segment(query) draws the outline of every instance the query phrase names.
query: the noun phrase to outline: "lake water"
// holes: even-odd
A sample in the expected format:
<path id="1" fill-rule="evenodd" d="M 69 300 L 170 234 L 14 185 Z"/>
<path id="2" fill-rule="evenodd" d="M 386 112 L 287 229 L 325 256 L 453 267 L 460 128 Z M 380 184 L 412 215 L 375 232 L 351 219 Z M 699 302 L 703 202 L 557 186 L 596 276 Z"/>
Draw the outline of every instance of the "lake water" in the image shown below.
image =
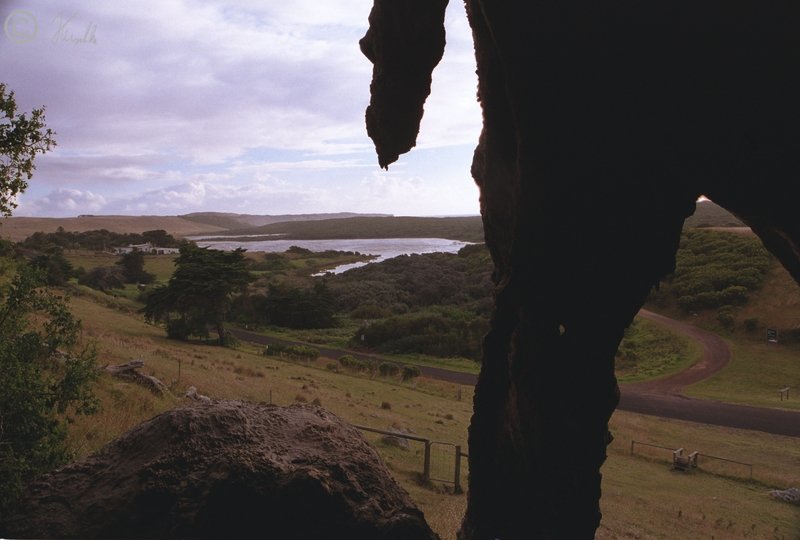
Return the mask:
<path id="1" fill-rule="evenodd" d="M 241 247 L 251 252 L 284 252 L 292 246 L 296 246 L 318 252 L 329 250 L 358 252 L 364 254 L 372 255 L 378 257 L 371 261 L 354 263 L 340 266 L 328 271 L 334 273 L 339 273 L 374 262 L 378 262 L 401 255 L 420 254 L 437 252 L 456 253 L 469 243 L 460 241 L 437 238 L 397 238 L 375 239 L 340 239 L 318 240 L 292 240 L 284 239 L 249 241 L 248 242 L 227 240 L 223 237 L 209 238 L 202 241 L 197 241 L 198 246 L 222 250 L 233 250 Z"/>

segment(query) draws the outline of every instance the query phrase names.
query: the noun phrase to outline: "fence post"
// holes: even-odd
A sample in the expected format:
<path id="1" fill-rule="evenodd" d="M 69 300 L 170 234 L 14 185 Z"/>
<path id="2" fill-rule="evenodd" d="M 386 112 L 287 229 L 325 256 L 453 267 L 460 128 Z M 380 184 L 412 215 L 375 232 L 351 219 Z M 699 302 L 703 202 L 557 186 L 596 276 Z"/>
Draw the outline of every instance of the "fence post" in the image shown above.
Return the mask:
<path id="1" fill-rule="evenodd" d="M 455 445 L 455 460 L 454 483 L 454 493 L 459 494 L 463 492 L 461 486 L 461 457 L 462 457 L 460 445 Z"/>
<path id="2" fill-rule="evenodd" d="M 431 443 L 429 439 L 424 442 L 425 447 L 424 450 L 424 463 L 423 478 L 425 482 L 429 482 L 431 475 Z"/>

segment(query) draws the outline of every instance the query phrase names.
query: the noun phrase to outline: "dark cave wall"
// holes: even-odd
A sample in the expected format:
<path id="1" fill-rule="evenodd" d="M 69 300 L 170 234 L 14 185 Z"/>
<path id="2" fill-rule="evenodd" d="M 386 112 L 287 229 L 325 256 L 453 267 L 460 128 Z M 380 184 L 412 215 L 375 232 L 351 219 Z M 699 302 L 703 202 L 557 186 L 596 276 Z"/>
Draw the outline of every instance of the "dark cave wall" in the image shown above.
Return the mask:
<path id="1" fill-rule="evenodd" d="M 619 400 L 613 357 L 623 333 L 658 280 L 672 271 L 681 228 L 702 193 L 747 221 L 796 278 L 800 278 L 799 231 L 796 213 L 800 135 L 797 97 L 800 87 L 790 76 L 800 57 L 797 32 L 800 17 L 791 3 L 741 3 L 721 13 L 709 2 L 540 2 L 467 0 L 466 5 L 474 36 L 484 125 L 471 170 L 480 191 L 486 241 L 495 262 L 496 310 L 487 336 L 470 431 L 470 492 L 460 539 L 592 538 L 599 523 L 600 472 L 609 439 L 608 420 Z M 444 7 L 441 2 L 415 3 L 413 17 L 381 17 L 402 2 L 375 0 L 367 49 L 393 50 L 375 61 L 372 99 L 366 120 L 383 167 L 413 146 L 431 79 L 416 75 L 395 79 L 390 86 L 375 84 L 396 65 L 413 64 L 427 73 L 441 58 L 440 40 L 425 49 L 396 40 L 428 28 L 442 29 Z M 415 125 L 397 130 L 382 115 L 413 108 Z M 384 105 L 408 95 L 404 107 Z"/>

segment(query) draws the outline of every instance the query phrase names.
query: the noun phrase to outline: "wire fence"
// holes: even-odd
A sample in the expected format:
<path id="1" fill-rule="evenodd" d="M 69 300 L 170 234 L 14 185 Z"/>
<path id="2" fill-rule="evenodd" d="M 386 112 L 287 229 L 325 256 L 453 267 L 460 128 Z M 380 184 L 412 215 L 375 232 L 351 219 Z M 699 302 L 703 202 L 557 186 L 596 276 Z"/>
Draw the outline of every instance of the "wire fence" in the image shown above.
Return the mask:
<path id="1" fill-rule="evenodd" d="M 717 475 L 753 480 L 753 464 L 716 456 L 695 451 L 687 455 L 682 448 L 677 448 L 631 440 L 630 453 L 653 459 L 660 459 L 666 456 L 664 452 L 669 450 L 672 463 L 674 469 L 687 470 L 695 468 Z"/>
<path id="2" fill-rule="evenodd" d="M 359 430 L 410 441 L 418 442 L 423 444 L 422 477 L 425 482 L 437 481 L 454 485 L 454 493 L 463 493 L 462 483 L 465 476 L 465 467 L 468 455 L 462 452 L 462 447 L 451 443 L 436 441 L 396 431 L 383 430 L 367 426 L 353 425 Z"/>

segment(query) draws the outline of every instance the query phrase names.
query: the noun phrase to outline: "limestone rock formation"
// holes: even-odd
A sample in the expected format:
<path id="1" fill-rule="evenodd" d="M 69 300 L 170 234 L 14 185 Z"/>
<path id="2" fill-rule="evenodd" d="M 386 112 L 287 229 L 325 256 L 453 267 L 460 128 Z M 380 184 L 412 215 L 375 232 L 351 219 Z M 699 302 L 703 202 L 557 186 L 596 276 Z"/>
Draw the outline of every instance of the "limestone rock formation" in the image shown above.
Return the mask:
<path id="1" fill-rule="evenodd" d="M 465 0 L 474 39 L 484 124 L 471 169 L 478 186 L 487 245 L 495 263 L 496 304 L 490 331 L 486 337 L 469 438 L 470 482 L 467 513 L 459 536 L 463 540 L 541 538 L 592 539 L 599 524 L 600 472 L 610 435 L 607 423 L 618 402 L 619 391 L 614 374 L 614 354 L 624 333 L 654 284 L 672 271 L 682 225 L 702 193 L 746 222 L 796 278 L 800 280 L 800 99 L 800 79 L 793 75 L 800 56 L 800 10 L 795 3 L 746 1 L 722 4 L 708 0 L 648 1 L 620 0 L 594 1 Z M 374 62 L 372 98 L 366 121 L 382 167 L 413 146 L 431 80 L 426 76 L 441 56 L 442 8 L 440 1 L 409 2 L 402 17 L 394 16 L 403 1 L 375 0 L 367 36 L 369 59 Z M 415 76 L 394 77 L 389 85 L 381 77 L 398 66 Z M 405 124 L 393 119 L 396 111 L 408 112 Z"/>
<path id="2" fill-rule="evenodd" d="M 285 408 L 231 401 L 186 406 L 162 414 L 137 427 L 92 456 L 43 477 L 33 485 L 19 512 L 0 525 L 0 537 L 27 538 L 268 538 L 297 540 L 342 538 L 370 540 L 377 538 L 399 540 L 437 538 L 406 494 L 391 477 L 377 454 L 355 429 L 320 407 L 297 405 Z"/>

